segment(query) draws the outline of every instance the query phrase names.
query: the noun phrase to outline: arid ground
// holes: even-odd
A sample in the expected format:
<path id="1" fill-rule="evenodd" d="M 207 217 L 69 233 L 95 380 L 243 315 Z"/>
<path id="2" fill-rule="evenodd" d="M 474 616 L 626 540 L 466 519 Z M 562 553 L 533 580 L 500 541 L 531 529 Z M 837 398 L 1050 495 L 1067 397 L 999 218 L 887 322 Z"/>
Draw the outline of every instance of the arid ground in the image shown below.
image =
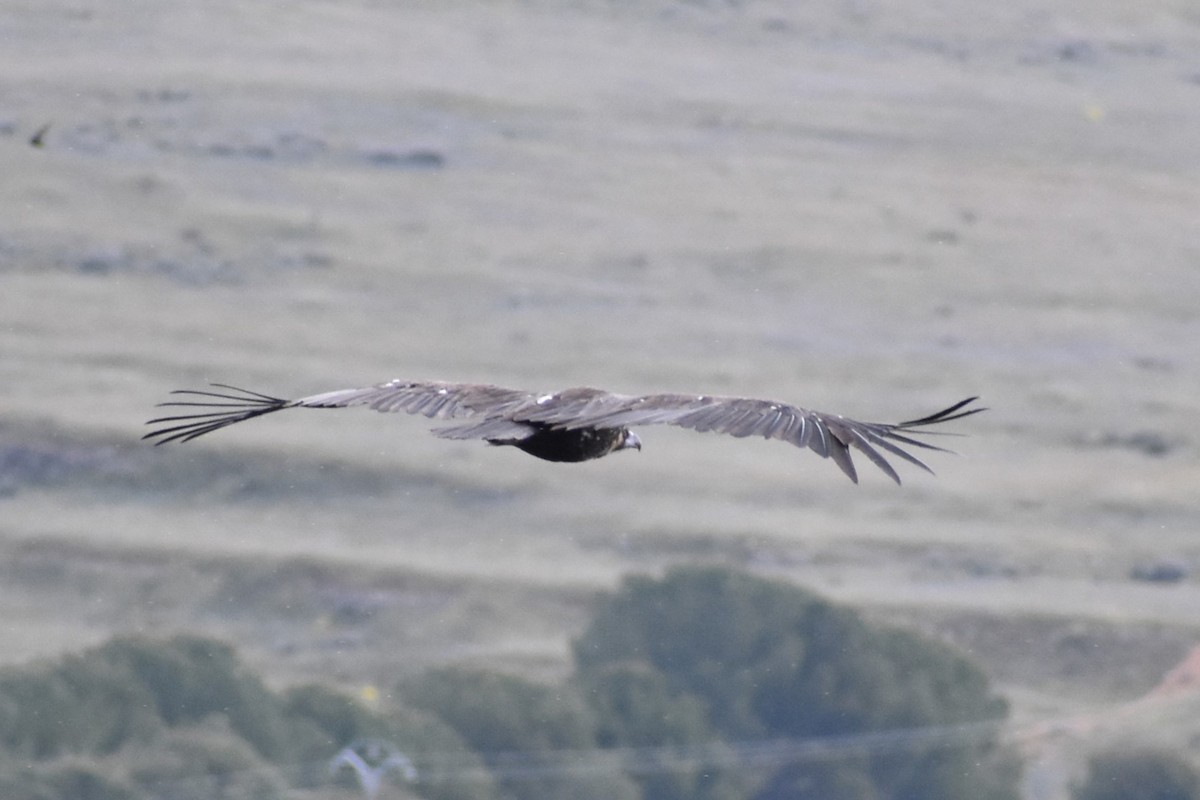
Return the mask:
<path id="1" fill-rule="evenodd" d="M 741 2 L 160 3 L 0 2 L 0 631 L 8 664 L 72 651 L 120 632 L 198 631 L 226 638 L 272 680 L 384 686 L 431 663 L 474 662 L 546 677 L 561 674 L 592 597 L 627 575 L 695 561 L 736 565 L 813 588 L 881 619 L 917 627 L 971 651 L 1008 697 L 1027 759 L 1026 796 L 1058 800 L 1087 753 L 1110 741 L 1146 740 L 1200 755 L 1200 683 L 1146 696 L 1200 639 L 1200 13 L 1193 3 Z M 542 390 L 589 384 L 623 392 L 686 391 L 756 395 L 881 422 L 912 418 L 978 393 L 990 411 L 955 424 L 954 455 L 932 454 L 936 478 L 908 467 L 900 489 L 863 461 L 855 487 L 828 462 L 785 445 L 644 427 L 644 450 L 582 465 L 549 465 L 515 451 L 429 437 L 426 420 L 356 411 L 290 411 L 183 445 L 154 448 L 138 440 L 168 390 L 220 381 L 290 397 L 396 377 L 490 382 Z"/>

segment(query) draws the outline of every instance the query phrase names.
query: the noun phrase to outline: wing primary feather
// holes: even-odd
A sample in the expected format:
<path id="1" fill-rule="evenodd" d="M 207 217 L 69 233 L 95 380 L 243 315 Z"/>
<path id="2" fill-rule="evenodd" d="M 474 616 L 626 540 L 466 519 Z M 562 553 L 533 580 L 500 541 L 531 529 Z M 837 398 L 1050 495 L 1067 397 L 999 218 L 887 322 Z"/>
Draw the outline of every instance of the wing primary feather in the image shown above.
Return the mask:
<path id="1" fill-rule="evenodd" d="M 176 390 L 171 394 L 195 397 L 208 397 L 227 402 L 187 401 L 170 401 L 158 405 L 165 407 L 217 408 L 225 410 L 161 417 L 150 420 L 146 424 L 155 425 L 166 422 L 179 424 L 153 430 L 143 436 L 143 440 L 153 440 L 156 445 L 177 441 L 184 442 L 235 423 L 284 409 L 293 405 L 290 401 L 224 384 L 210 384 L 215 387 L 241 393 L 237 394 L 199 390 Z"/>
<path id="2" fill-rule="evenodd" d="M 960 419 L 987 410 L 983 407 L 971 409 L 955 413 L 969 404 L 979 399 L 976 395 L 965 399 L 945 409 L 922 418 L 898 423 L 893 427 L 902 429 L 918 427 Z"/>
<path id="3" fill-rule="evenodd" d="M 829 456 L 854 484 L 858 483 L 857 473 L 850 455 L 848 446 L 844 443 L 835 437 L 831 437 L 829 443 Z"/>
<path id="4" fill-rule="evenodd" d="M 812 432 L 809 433 L 809 438 L 808 447 L 814 452 L 823 457 L 829 457 L 830 444 L 828 433 L 825 425 L 818 417 L 810 420 L 812 431 L 819 435 L 814 436 Z"/>
<path id="5" fill-rule="evenodd" d="M 242 395 L 256 397 L 263 401 L 272 403 L 288 402 L 280 398 L 260 393 L 223 383 L 213 383 L 209 385 L 219 388 L 228 389 L 233 391 L 242 393 Z M 171 393 L 188 393 L 188 390 L 177 390 Z M 195 392 L 190 392 L 196 394 L 211 394 L 213 393 Z"/>
<path id="6" fill-rule="evenodd" d="M 884 449 L 890 453 L 932 474 L 933 470 L 920 460 L 911 454 L 887 440 L 878 435 L 871 432 L 855 432 L 865 437 L 873 444 Z M 939 447 L 934 449 L 942 451 Z"/>
<path id="7" fill-rule="evenodd" d="M 943 448 L 906 436 L 898 434 L 893 431 L 888 431 L 885 435 L 892 440 L 916 447 L 937 452 L 953 452 Z M 921 435 L 927 435 L 934 432 L 921 431 Z"/>
<path id="8" fill-rule="evenodd" d="M 898 485 L 902 484 L 901 479 L 889 462 L 875 449 L 862 433 L 852 428 L 847 432 L 853 438 L 851 444 L 857 449 Z"/>

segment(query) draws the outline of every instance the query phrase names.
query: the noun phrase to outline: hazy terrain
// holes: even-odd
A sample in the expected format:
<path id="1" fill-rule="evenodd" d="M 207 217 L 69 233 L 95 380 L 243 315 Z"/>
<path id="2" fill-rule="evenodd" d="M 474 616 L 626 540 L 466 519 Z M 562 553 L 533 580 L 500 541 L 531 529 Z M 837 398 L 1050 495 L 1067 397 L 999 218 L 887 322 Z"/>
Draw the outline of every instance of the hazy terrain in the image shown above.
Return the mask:
<path id="1" fill-rule="evenodd" d="M 1030 792 L 1051 798 L 1083 751 L 1119 733 L 1196 748 L 1200 695 L 1186 688 L 1165 703 L 1136 702 L 1200 640 L 1200 457 L 1194 432 L 1200 406 L 1200 17 L 1190 3 L 997 4 L 879 3 L 581 3 L 0 3 L 0 624 L 7 663 L 61 653 L 124 632 L 198 631 L 226 637 L 274 680 L 385 685 L 430 663 L 470 660 L 538 675 L 560 675 L 592 596 L 628 573 L 696 559 L 746 566 L 948 638 L 971 650 L 1011 699 L 1031 757 Z M 484 381 L 543 390 L 583 384 L 623 391 L 696 391 L 764 396 L 883 422 L 915 417 L 978 393 L 992 410 L 957 425 L 956 456 L 931 456 L 937 479 L 908 468 L 903 489 L 862 463 L 858 488 L 821 459 L 785 446 L 648 427 L 643 452 L 565 467 L 425 434 L 426 421 L 357 411 L 284 413 L 181 447 L 151 448 L 137 440 L 167 390 L 219 380 L 289 397 L 395 377 Z M 1144 580 L 1158 566 L 1181 581 Z M 28 139 L 48 122 L 41 149 Z"/>

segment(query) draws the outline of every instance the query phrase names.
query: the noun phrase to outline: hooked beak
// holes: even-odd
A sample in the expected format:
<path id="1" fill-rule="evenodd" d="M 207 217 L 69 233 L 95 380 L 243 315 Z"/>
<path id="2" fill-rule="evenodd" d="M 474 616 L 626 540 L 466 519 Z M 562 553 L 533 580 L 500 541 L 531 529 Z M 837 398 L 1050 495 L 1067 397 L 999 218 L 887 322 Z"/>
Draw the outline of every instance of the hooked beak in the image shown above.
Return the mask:
<path id="1" fill-rule="evenodd" d="M 621 449 L 635 448 L 633 449 L 641 450 L 642 442 L 635 432 L 630 431 L 627 434 L 624 442 Z"/>

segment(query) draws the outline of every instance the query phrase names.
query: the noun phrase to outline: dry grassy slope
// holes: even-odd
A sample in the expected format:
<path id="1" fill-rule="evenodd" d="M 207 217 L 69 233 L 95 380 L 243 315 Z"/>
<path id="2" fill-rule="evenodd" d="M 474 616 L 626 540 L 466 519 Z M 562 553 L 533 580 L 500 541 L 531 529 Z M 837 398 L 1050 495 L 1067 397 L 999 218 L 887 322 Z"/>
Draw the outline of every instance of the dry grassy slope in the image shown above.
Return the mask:
<path id="1" fill-rule="evenodd" d="M 1003 620 L 1014 638 L 976 637 L 972 646 L 1019 699 L 1053 685 L 1052 707 L 1143 690 L 1182 651 L 1200 621 L 1200 583 L 1148 587 L 1128 580 L 1131 566 L 1166 558 L 1197 567 L 1196 343 L 1200 302 L 1197 16 L 1186 4 L 1090 4 L 1087 12 L 1030 3 L 974 7 L 780 4 L 615 6 L 579 2 L 571 8 L 539 3 L 195 6 L 10 4 L 0 54 L 0 320 L 3 444 L 67 460 L 1 497 L 0 538 L 15 578 L 0 590 L 10 660 L 63 650 L 118 630 L 198 627 L 236 637 L 272 675 L 367 680 L 461 655 L 557 671 L 591 592 L 631 572 L 698 557 L 745 564 L 965 641 L 963 629 Z M 869 418 L 909 417 L 977 392 L 994 410 L 963 425 L 962 458 L 933 457 L 938 480 L 908 470 L 903 491 L 866 469 L 862 487 L 850 487 L 831 465 L 784 447 L 647 429 L 643 453 L 571 468 L 425 436 L 421 421 L 350 412 L 265 420 L 185 448 L 146 450 L 131 441 L 165 389 L 219 379 L 290 395 L 395 377 L 462 378 L 547 388 L 572 385 L 760 394 Z M 1093 668 L 1074 681 L 1045 625 L 1087 623 L 1099 660 L 1112 655 L 1120 680 Z M 42 151 L 25 141 L 46 120 L 53 123 Z M 442 600 L 431 613 L 416 599 L 427 588 Z M 1144 664 L 1126 657 L 1146 630 Z M 227 588 L 246 579 L 262 589 L 250 596 Z"/>

